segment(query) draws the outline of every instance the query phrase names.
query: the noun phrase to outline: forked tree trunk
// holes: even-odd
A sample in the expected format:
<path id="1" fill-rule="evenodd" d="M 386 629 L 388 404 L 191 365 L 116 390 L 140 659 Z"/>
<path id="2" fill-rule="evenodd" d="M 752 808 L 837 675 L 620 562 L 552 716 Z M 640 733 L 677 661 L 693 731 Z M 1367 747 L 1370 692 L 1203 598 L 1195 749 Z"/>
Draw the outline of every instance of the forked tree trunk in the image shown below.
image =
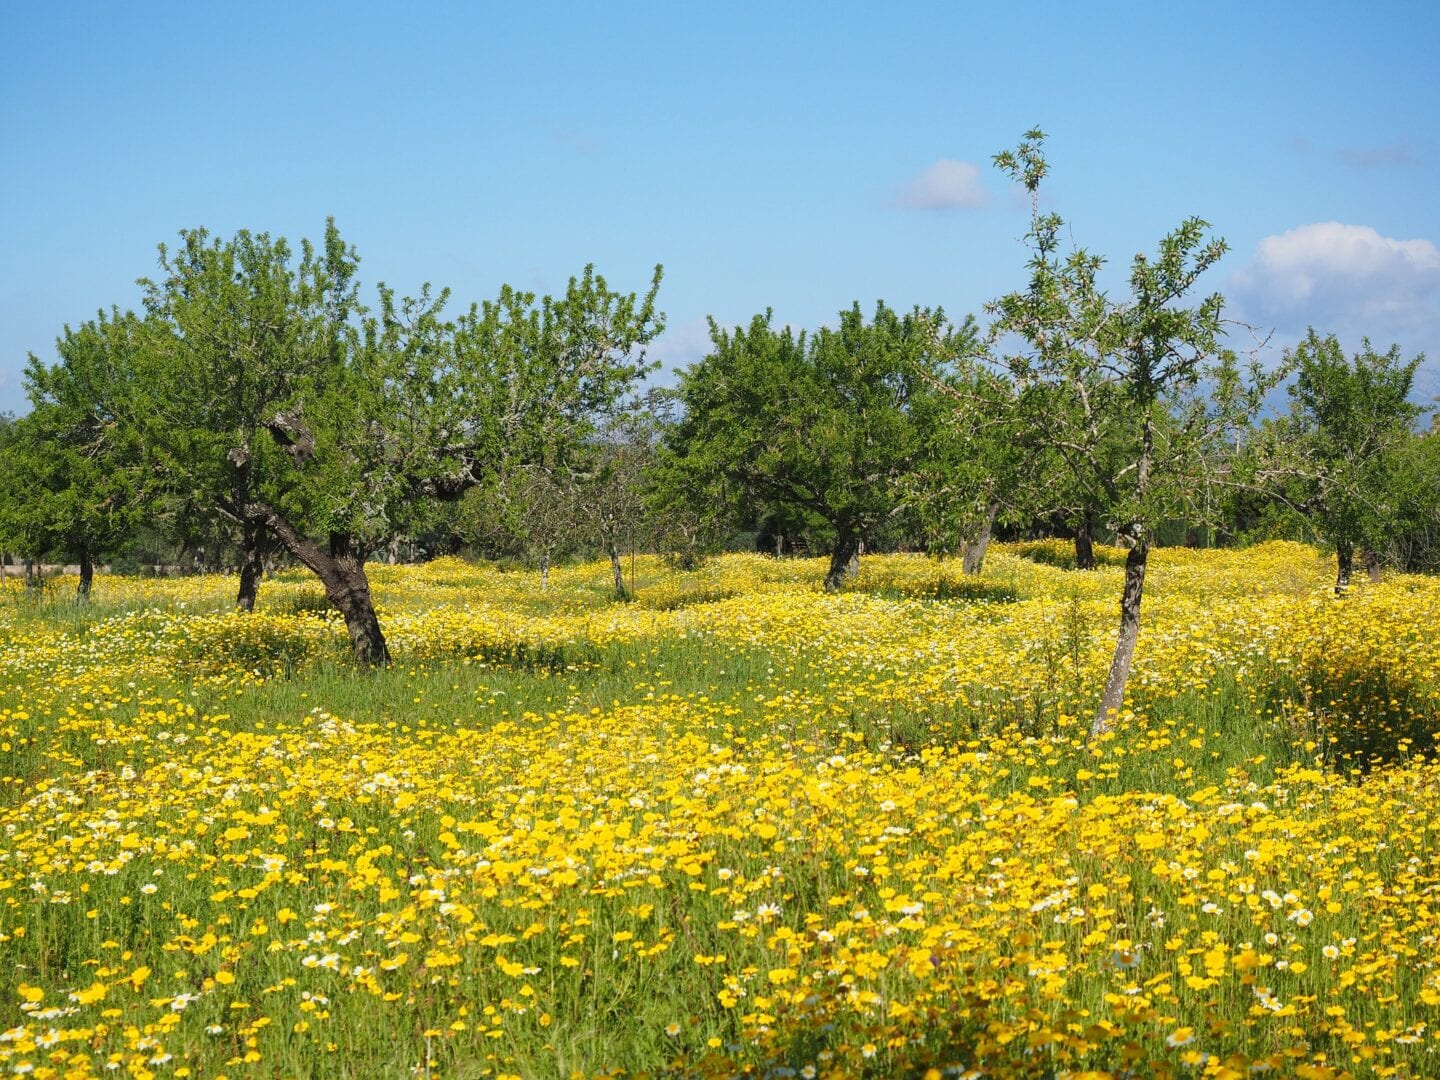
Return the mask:
<path id="1" fill-rule="evenodd" d="M 627 600 L 629 595 L 626 589 L 622 564 L 617 544 L 612 541 L 607 545 L 613 573 L 615 595 L 618 600 Z"/>
<path id="2" fill-rule="evenodd" d="M 1334 591 L 1336 596 L 1343 596 L 1347 593 L 1353 574 L 1353 544 L 1347 540 L 1342 540 L 1337 543 L 1337 576 Z"/>
<path id="3" fill-rule="evenodd" d="M 840 530 L 833 546 L 830 566 L 824 581 L 824 590 L 832 592 L 839 590 L 847 578 L 858 572 L 859 558 L 864 546 L 859 536 L 847 530 Z"/>
<path id="4" fill-rule="evenodd" d="M 250 503 L 243 509 L 246 521 L 261 523 L 290 554 L 318 576 L 325 588 L 328 599 L 340 610 L 345 621 L 354 657 L 360 664 L 371 667 L 389 665 L 390 656 L 375 610 L 363 562 L 363 553 L 355 551 L 350 534 L 331 533 L 328 551 L 299 533 L 288 520 L 275 509 L 263 503 Z"/>
<path id="5" fill-rule="evenodd" d="M 237 609 L 244 612 L 253 612 L 257 600 L 259 584 L 264 571 L 264 544 L 265 528 L 257 523 L 247 522 L 242 525 L 242 549 L 239 584 L 236 602 Z"/>
<path id="6" fill-rule="evenodd" d="M 77 599 L 88 602 L 92 590 L 94 574 L 94 565 L 90 550 L 87 545 L 82 545 L 79 552 L 79 579 L 77 587 Z"/>
<path id="7" fill-rule="evenodd" d="M 981 572 L 1000 504 L 992 502 L 986 507 L 986 515 L 976 538 L 972 541 L 966 543 L 962 556 L 962 573 L 966 575 L 977 575 Z"/>
<path id="8" fill-rule="evenodd" d="M 1121 616 L 1116 648 L 1102 697 L 1092 724 L 1092 734 L 1099 734 L 1109 729 L 1122 704 L 1139 632 L 1141 603 L 1150 547 L 1149 534 L 1142 534 L 1128 552 L 1125 567 L 1125 579 L 1121 602 Z"/>
<path id="9" fill-rule="evenodd" d="M 1082 517 L 1077 526 L 1074 544 L 1075 548 L 1076 568 L 1082 570 L 1093 570 L 1096 566 L 1093 544 L 1093 527 L 1090 515 L 1087 511 Z"/>

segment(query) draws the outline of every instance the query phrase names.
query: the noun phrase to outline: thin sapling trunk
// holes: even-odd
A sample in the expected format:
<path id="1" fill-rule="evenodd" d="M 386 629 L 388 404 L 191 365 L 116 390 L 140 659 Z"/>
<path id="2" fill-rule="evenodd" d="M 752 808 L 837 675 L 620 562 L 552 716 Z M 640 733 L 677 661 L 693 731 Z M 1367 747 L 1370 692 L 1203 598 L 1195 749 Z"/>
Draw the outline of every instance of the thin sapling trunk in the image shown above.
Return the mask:
<path id="1" fill-rule="evenodd" d="M 1080 520 L 1077 526 L 1074 544 L 1075 550 L 1076 568 L 1082 570 L 1094 570 L 1096 565 L 1093 542 L 1093 526 L 1090 516 L 1087 512 Z"/>
<path id="2" fill-rule="evenodd" d="M 1148 534 L 1142 534 L 1128 552 L 1125 567 L 1125 579 L 1121 602 L 1121 616 L 1116 648 L 1101 700 L 1092 725 L 1092 735 L 1108 731 L 1114 718 L 1122 706 L 1140 627 L 1141 603 L 1150 547 Z"/>

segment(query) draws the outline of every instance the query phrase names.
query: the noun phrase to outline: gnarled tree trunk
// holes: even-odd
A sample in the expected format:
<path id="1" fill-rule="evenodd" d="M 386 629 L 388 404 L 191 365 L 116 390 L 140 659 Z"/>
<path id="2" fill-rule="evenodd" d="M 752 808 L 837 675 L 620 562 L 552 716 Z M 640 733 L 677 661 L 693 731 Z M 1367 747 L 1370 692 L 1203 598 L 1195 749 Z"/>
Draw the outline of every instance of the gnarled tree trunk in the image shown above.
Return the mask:
<path id="1" fill-rule="evenodd" d="M 992 502 L 987 505 L 985 518 L 975 539 L 966 543 L 962 556 L 962 573 L 966 575 L 977 575 L 981 572 L 992 534 L 993 528 L 999 509 L 999 503 Z"/>
<path id="2" fill-rule="evenodd" d="M 838 591 L 848 577 L 858 572 L 860 554 L 863 550 L 863 544 L 859 535 L 847 529 L 841 529 L 838 533 L 833 547 L 830 566 L 823 583 L 826 591 Z"/>
<path id="3" fill-rule="evenodd" d="M 328 599 L 341 611 L 345 621 L 355 659 L 365 666 L 382 666 L 390 664 L 390 655 L 376 615 L 361 552 L 355 550 L 352 537 L 345 533 L 331 533 L 328 551 L 300 534 L 286 518 L 271 506 L 253 501 L 244 507 L 244 521 L 262 524 L 288 552 L 318 576 L 325 588 Z"/>
<path id="4" fill-rule="evenodd" d="M 259 583 L 264 571 L 265 546 L 264 542 L 265 530 L 263 525 L 248 521 L 242 524 L 242 550 L 239 585 L 236 602 L 237 609 L 244 612 L 253 612 L 258 596 Z"/>

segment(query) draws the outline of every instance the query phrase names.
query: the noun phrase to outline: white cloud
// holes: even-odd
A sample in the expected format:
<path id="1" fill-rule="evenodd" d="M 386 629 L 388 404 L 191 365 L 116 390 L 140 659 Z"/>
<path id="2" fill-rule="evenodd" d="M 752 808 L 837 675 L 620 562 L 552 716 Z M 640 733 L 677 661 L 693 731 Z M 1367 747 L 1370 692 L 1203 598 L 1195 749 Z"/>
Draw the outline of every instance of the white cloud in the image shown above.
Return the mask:
<path id="1" fill-rule="evenodd" d="M 1440 393 L 1440 249 L 1429 239 L 1392 239 L 1367 226 L 1325 222 L 1306 225 L 1261 240 L 1247 265 L 1234 274 L 1226 291 L 1231 313 L 1265 333 L 1274 331 L 1273 348 L 1294 345 L 1311 325 L 1322 334 L 1335 333 L 1348 350 L 1359 349 L 1361 337 L 1369 337 L 1376 348 L 1383 350 L 1396 343 L 1407 357 L 1424 351 L 1428 359 L 1417 373 L 1411 398 L 1425 402 Z"/>
<path id="2" fill-rule="evenodd" d="M 1440 326 L 1440 249 L 1426 239 L 1399 240 L 1383 236 L 1372 227 L 1326 222 L 1306 225 L 1261 240 L 1248 264 L 1232 278 L 1231 296 L 1247 317 L 1270 323 L 1282 330 L 1296 330 L 1312 325 L 1321 330 L 1358 330 L 1378 339 L 1388 334 L 1432 331 Z"/>
<path id="3" fill-rule="evenodd" d="M 949 159 L 940 159 L 925 168 L 904 186 L 897 200 L 898 205 L 908 208 L 936 210 L 979 207 L 988 204 L 990 197 L 980 180 L 980 169 L 971 163 Z"/>

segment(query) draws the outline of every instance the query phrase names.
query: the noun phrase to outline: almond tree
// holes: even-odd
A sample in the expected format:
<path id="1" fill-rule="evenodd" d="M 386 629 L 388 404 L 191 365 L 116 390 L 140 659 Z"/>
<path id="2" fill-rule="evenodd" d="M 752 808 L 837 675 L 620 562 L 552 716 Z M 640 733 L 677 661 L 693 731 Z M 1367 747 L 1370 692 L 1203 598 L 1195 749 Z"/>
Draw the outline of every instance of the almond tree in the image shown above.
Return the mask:
<path id="1" fill-rule="evenodd" d="M 1263 375 L 1255 363 L 1243 383 L 1234 352 L 1223 347 L 1222 296 L 1213 293 L 1191 308 L 1183 305 L 1201 277 L 1225 253 L 1224 241 L 1207 236 L 1208 223 L 1191 217 L 1161 240 L 1156 256 L 1137 255 L 1131 265 L 1128 297 L 1113 301 L 1097 284 L 1104 260 L 1080 248 L 1061 254 L 1062 217 L 1039 211 L 1038 189 L 1048 170 L 1041 131 L 1031 130 L 1015 150 L 996 155 L 995 164 L 1031 194 L 1029 286 L 992 302 L 994 340 L 1022 344 L 999 359 L 1015 390 L 1014 409 L 1027 445 L 1054 458 L 1063 473 L 1063 483 L 1099 514 L 1128 550 L 1115 653 L 1091 729 L 1105 731 L 1122 704 L 1140 627 L 1141 603 L 1154 530 L 1163 518 L 1182 515 L 1200 521 L 1212 512 L 1207 490 L 1221 466 L 1221 436 L 1247 424 L 1276 377 Z"/>
<path id="2" fill-rule="evenodd" d="M 145 328 L 139 318 L 117 313 L 102 313 L 77 329 L 67 328 L 57 344 L 60 361 L 50 365 L 31 355 L 24 379 L 32 411 L 5 426 L 0 443 L 0 549 L 17 548 L 29 559 L 53 556 L 78 563 L 77 597 L 83 600 L 90 596 L 96 561 L 124 541 L 140 519 L 143 485 L 141 457 L 128 424 L 130 366 Z"/>
<path id="3" fill-rule="evenodd" d="M 1287 388 L 1291 399 L 1291 414 L 1275 427 L 1284 450 L 1274 471 L 1289 484 L 1289 500 L 1335 549 L 1337 562 L 1336 595 L 1344 595 L 1351 581 L 1356 546 L 1362 549 L 1373 578 L 1379 574 L 1378 556 L 1402 516 L 1402 501 L 1395 479 L 1398 463 L 1420 409 L 1407 399 L 1422 355 L 1402 362 L 1397 345 L 1380 354 L 1365 340 L 1360 351 L 1348 358 L 1335 335 L 1320 336 L 1313 328 L 1289 356 L 1296 376 Z"/>
<path id="4" fill-rule="evenodd" d="M 659 270 L 645 299 L 613 292 L 590 267 L 557 299 L 504 288 L 495 301 L 475 305 L 452 321 L 444 317 L 448 291 L 403 299 L 381 284 L 377 311 L 367 312 L 358 301 L 357 258 L 331 221 L 320 248 L 304 242 L 297 257 L 285 241 L 243 231 L 227 242 L 199 230 L 184 232 L 174 254 L 161 247 L 159 279 L 142 281 L 147 309 L 157 326 L 139 382 L 147 398 L 142 437 L 169 498 L 207 507 L 236 525 L 249 545 L 264 532 L 316 575 L 345 620 L 354 655 L 361 664 L 385 664 L 389 657 L 364 568 L 366 558 L 424 518 L 428 500 L 453 500 L 510 465 L 546 453 L 563 462 L 646 370 L 642 349 L 664 325 L 654 306 Z"/>
<path id="5" fill-rule="evenodd" d="M 824 588 L 835 591 L 855 571 L 865 544 L 881 526 L 909 507 L 910 479 L 933 444 L 921 421 L 935 412 L 916 407 L 921 400 L 935 395 L 941 374 L 968 335 L 968 328 L 950 329 L 942 313 L 918 310 L 901 316 L 881 302 L 868 322 L 857 304 L 840 314 L 838 327 L 810 333 L 774 329 L 769 311 L 728 332 L 712 323 L 712 353 L 682 373 L 678 395 L 682 416 L 667 435 L 666 468 L 701 485 L 708 499 L 744 505 L 751 511 L 778 511 L 819 523 L 831 538 L 831 559 Z"/>

